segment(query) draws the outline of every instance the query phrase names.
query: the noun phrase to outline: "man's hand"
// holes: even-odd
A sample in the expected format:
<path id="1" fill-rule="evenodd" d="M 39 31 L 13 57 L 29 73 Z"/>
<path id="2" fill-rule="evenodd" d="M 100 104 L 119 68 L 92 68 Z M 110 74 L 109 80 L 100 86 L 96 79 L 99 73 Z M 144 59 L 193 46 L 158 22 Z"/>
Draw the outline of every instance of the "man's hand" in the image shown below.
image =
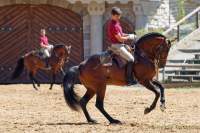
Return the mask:
<path id="1" fill-rule="evenodd" d="M 134 34 L 129 34 L 128 37 L 129 40 L 134 40 L 138 37 Z"/>

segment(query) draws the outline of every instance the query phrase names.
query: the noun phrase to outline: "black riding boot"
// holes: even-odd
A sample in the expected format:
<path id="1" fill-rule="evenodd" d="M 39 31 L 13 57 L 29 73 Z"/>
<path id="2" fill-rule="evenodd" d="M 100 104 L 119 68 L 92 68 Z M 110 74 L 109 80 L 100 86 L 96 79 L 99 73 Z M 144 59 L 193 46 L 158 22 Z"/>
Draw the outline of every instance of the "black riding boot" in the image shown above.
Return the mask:
<path id="1" fill-rule="evenodd" d="M 49 58 L 48 57 L 45 59 L 46 69 L 49 69 L 50 71 L 51 67 L 49 64 Z"/>
<path id="2" fill-rule="evenodd" d="M 133 74 L 132 70 L 133 72 L 133 62 L 128 62 L 127 65 L 126 75 L 127 79 L 128 86 L 132 85 L 137 84 L 137 82 L 134 77 Z"/>

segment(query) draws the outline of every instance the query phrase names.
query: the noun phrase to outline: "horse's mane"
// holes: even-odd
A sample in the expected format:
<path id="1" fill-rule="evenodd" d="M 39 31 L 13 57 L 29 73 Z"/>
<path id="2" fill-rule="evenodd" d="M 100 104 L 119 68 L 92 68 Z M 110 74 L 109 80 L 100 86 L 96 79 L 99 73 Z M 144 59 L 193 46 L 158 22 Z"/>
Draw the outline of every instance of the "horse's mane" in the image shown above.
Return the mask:
<path id="1" fill-rule="evenodd" d="M 66 46 L 63 44 L 58 44 L 54 45 L 54 48 L 64 48 Z"/>
<path id="2" fill-rule="evenodd" d="M 135 43 L 136 48 L 143 42 L 153 37 L 162 37 L 167 38 L 165 36 L 160 33 L 154 32 L 150 32 L 152 33 L 148 33 L 144 35 L 137 40 L 136 45 Z"/>

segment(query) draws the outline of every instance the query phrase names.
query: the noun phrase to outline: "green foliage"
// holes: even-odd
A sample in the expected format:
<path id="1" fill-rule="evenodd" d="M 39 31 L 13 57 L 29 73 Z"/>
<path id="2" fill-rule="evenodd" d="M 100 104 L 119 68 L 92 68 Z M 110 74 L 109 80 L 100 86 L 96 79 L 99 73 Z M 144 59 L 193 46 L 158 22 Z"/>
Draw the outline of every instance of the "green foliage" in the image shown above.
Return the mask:
<path id="1" fill-rule="evenodd" d="M 177 20 L 178 20 L 182 19 L 185 15 L 185 10 L 184 3 L 185 5 L 185 0 L 177 0 L 178 9 L 178 13 Z"/>

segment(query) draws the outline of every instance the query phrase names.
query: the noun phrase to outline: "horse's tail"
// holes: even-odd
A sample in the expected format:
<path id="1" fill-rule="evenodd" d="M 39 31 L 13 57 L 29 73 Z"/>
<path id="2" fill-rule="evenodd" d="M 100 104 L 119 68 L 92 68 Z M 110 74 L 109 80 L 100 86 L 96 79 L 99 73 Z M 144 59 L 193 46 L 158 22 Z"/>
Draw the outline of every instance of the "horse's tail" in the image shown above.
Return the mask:
<path id="1" fill-rule="evenodd" d="M 24 57 L 22 57 L 17 61 L 17 65 L 13 73 L 12 74 L 11 80 L 12 79 L 13 80 L 19 77 L 22 72 L 23 72 L 24 68 Z"/>
<path id="2" fill-rule="evenodd" d="M 66 102 L 71 109 L 77 111 L 78 111 L 80 106 L 79 101 L 80 98 L 79 97 L 74 91 L 74 84 L 78 83 L 79 81 L 79 66 L 73 66 L 75 67 L 71 67 L 66 73 L 63 80 L 63 81 L 64 97 Z"/>

